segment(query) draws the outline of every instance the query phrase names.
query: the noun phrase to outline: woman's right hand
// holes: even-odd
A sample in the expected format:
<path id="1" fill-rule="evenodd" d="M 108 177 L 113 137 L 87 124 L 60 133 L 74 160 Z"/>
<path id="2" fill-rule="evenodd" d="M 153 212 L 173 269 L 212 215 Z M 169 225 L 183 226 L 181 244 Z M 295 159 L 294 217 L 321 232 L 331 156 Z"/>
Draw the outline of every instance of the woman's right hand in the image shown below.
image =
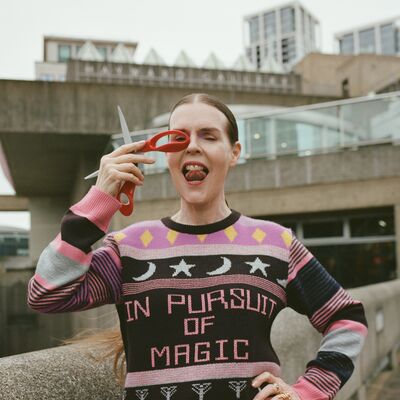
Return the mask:
<path id="1" fill-rule="evenodd" d="M 124 144 L 109 154 L 105 155 L 101 158 L 97 180 L 95 186 L 104 192 L 116 197 L 125 182 L 130 181 L 137 185 L 142 185 L 143 183 L 144 177 L 141 171 L 134 163 L 138 163 L 153 164 L 156 160 L 143 154 L 134 154 L 135 152 L 139 152 L 144 146 L 145 142 L 144 140 L 139 142 L 135 142 L 128 144 Z"/>

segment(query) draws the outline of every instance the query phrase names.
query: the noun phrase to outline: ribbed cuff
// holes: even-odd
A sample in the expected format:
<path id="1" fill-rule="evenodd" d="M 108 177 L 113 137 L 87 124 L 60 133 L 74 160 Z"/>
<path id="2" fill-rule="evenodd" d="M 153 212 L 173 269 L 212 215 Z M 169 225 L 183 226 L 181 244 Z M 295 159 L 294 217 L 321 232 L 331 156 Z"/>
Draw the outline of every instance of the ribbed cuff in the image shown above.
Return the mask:
<path id="1" fill-rule="evenodd" d="M 72 212 L 88 219 L 104 232 L 107 232 L 113 215 L 120 209 L 121 203 L 114 197 L 104 192 L 95 186 L 92 186 L 87 194 L 77 203 L 70 208 Z"/>
<path id="2" fill-rule="evenodd" d="M 292 387 L 296 392 L 300 398 L 302 400 L 327 400 L 329 399 L 329 395 L 325 394 L 327 393 L 322 392 L 315 386 L 311 383 L 302 377 L 300 377 L 297 381 Z"/>

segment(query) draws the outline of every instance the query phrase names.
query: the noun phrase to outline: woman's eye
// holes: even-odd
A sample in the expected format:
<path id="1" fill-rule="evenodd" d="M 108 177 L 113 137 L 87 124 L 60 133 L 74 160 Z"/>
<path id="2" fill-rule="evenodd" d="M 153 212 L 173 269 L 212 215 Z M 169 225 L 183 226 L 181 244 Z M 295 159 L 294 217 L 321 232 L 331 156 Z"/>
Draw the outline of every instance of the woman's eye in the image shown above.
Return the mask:
<path id="1" fill-rule="evenodd" d="M 215 137 L 211 136 L 207 136 L 206 139 L 207 140 L 215 140 Z"/>
<path id="2" fill-rule="evenodd" d="M 171 142 L 172 141 L 176 142 L 185 141 L 186 137 L 185 139 L 185 136 L 181 135 L 180 136 L 176 135 L 177 136 L 172 136 L 171 138 Z"/>

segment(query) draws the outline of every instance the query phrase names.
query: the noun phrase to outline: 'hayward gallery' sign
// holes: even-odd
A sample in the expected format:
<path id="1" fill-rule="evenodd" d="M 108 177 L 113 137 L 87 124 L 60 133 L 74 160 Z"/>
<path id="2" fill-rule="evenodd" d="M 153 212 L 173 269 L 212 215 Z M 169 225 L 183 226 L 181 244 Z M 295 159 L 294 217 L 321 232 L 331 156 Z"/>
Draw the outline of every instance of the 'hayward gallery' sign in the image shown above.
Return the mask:
<path id="1" fill-rule="evenodd" d="M 228 70 L 220 70 L 197 68 L 189 68 L 140 64 L 124 64 L 97 62 L 74 61 L 69 62 L 67 75 L 68 80 L 77 81 L 103 81 L 121 83 L 139 83 L 149 85 L 163 86 L 167 85 L 198 86 L 204 87 L 233 88 L 244 90 L 288 92 L 300 92 L 300 76 L 295 74 L 272 74 L 268 73 Z"/>

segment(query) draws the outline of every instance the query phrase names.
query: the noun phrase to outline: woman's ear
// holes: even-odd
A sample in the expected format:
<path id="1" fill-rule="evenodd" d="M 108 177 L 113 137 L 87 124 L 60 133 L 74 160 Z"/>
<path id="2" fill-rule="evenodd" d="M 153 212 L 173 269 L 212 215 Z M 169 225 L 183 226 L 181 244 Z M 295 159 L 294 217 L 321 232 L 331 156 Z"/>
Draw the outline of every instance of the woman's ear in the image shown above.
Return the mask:
<path id="1" fill-rule="evenodd" d="M 236 141 L 232 147 L 232 153 L 231 151 L 232 158 L 230 164 L 231 167 L 236 165 L 241 153 L 241 145 L 239 141 Z"/>

